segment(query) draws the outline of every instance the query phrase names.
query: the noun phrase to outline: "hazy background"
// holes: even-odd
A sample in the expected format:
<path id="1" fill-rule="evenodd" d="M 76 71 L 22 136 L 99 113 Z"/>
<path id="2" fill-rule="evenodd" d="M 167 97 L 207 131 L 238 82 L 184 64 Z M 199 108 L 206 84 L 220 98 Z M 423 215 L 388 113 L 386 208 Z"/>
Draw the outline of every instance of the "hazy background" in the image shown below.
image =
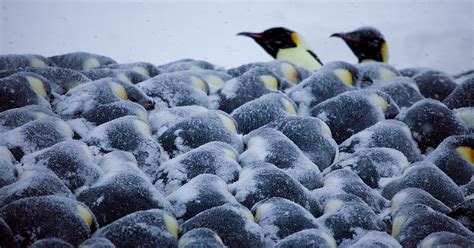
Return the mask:
<path id="1" fill-rule="evenodd" d="M 272 59 L 258 45 L 248 38 L 234 35 L 241 31 L 262 31 L 273 26 L 285 26 L 302 34 L 322 61 L 343 60 L 355 63 L 356 59 L 342 40 L 328 37 L 334 32 L 349 31 L 363 25 L 373 25 L 383 32 L 390 46 L 390 63 L 400 68 L 414 66 L 427 66 L 455 73 L 474 68 L 474 1 L 466 0 L 446 1 L 343 1 L 204 1 L 141 1 L 19 0 L 0 0 L 0 53 L 35 53 L 48 56 L 75 51 L 86 51 L 107 55 L 121 62 L 145 61 L 160 64 L 183 58 L 203 59 L 228 68 L 255 61 L 266 61 Z"/>

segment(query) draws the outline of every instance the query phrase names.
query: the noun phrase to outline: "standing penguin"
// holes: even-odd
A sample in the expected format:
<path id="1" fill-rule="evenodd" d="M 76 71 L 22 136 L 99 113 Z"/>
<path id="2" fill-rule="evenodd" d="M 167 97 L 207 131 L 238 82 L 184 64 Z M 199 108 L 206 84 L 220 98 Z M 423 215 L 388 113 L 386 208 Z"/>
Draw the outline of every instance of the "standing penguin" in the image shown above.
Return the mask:
<path id="1" fill-rule="evenodd" d="M 375 61 L 387 63 L 389 54 L 388 50 L 388 46 L 383 35 L 380 31 L 373 27 L 369 27 L 361 27 L 351 32 L 342 33 L 334 33 L 329 37 L 338 37 L 342 39 L 349 47 L 358 59 L 359 63 L 369 61 Z"/>
<path id="2" fill-rule="evenodd" d="M 243 32 L 236 34 L 249 37 L 253 39 L 269 54 L 275 59 L 286 60 L 295 64 L 310 70 L 318 70 L 323 64 L 315 53 L 312 52 L 310 47 L 303 39 L 301 35 L 294 31 L 281 27 L 277 27 L 268 29 L 261 33 Z"/>

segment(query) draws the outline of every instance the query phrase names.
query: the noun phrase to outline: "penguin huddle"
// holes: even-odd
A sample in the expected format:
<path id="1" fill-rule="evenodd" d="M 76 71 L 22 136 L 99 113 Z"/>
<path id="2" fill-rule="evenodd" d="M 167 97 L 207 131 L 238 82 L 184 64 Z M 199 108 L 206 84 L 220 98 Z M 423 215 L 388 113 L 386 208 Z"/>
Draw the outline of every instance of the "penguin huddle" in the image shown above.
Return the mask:
<path id="1" fill-rule="evenodd" d="M 473 247 L 474 151 L 474 96 L 473 77 L 458 82 L 446 73 L 428 68 L 408 68 L 399 70 L 387 63 L 387 44 L 378 30 L 367 28 L 332 35 L 344 40 L 362 63 L 355 65 L 341 61 L 322 63 L 297 33 L 280 28 L 261 33 L 240 33 L 254 39 L 278 60 L 252 63 L 228 69 L 200 60 L 185 59 L 162 65 L 140 62 L 122 64 L 106 56 L 82 52 L 46 57 L 38 55 L 0 55 L 0 247 L 386 247 Z M 371 42 L 367 41 L 368 36 L 379 37 Z"/>

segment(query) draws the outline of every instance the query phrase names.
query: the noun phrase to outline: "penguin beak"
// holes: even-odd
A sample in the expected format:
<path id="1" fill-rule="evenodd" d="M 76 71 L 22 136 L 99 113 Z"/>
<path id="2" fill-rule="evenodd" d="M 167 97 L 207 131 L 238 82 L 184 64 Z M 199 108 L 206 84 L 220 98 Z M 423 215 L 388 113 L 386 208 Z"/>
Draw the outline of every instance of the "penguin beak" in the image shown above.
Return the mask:
<path id="1" fill-rule="evenodd" d="M 262 39 L 263 37 L 264 36 L 260 33 L 244 32 L 240 32 L 242 33 L 238 33 L 237 35 L 250 37 L 251 38 L 255 40 Z"/>
<path id="2" fill-rule="evenodd" d="M 331 37 L 337 37 L 343 39 L 345 41 L 349 41 L 353 40 L 353 38 L 350 34 L 344 33 L 335 33 L 330 36 Z"/>
<path id="3" fill-rule="evenodd" d="M 329 36 L 332 37 L 338 37 L 342 39 L 344 39 L 345 34 L 343 33 L 335 33 Z"/>

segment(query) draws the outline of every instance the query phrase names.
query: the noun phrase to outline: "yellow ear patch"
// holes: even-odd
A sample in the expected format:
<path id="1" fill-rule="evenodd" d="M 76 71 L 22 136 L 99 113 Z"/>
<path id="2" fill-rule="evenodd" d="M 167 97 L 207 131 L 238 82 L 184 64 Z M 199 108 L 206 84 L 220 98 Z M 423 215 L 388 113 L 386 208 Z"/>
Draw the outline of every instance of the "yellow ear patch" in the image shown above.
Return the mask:
<path id="1" fill-rule="evenodd" d="M 190 67 L 190 70 L 203 70 L 203 68 L 197 65 L 192 64 Z"/>
<path id="2" fill-rule="evenodd" d="M 404 201 L 408 195 L 407 193 L 403 192 L 398 192 L 391 200 L 391 206 L 392 210 L 396 209 L 400 204 L 400 203 Z"/>
<path id="3" fill-rule="evenodd" d="M 225 126 L 226 126 L 228 130 L 234 133 L 237 133 L 237 129 L 235 124 L 233 120 L 229 117 L 223 114 L 221 114 L 219 113 L 218 115 L 221 120 Z"/>
<path id="4" fill-rule="evenodd" d="M 254 146 L 255 145 L 259 142 L 263 140 L 258 136 L 254 137 L 252 137 L 249 141 L 248 139 L 247 146 L 247 150 Z"/>
<path id="5" fill-rule="evenodd" d="M 148 113 L 146 111 L 138 110 L 138 113 L 137 114 L 139 118 L 143 121 L 148 123 L 149 121 Z"/>
<path id="6" fill-rule="evenodd" d="M 69 125 L 69 124 L 64 121 L 59 119 L 58 121 L 57 119 L 57 122 L 62 130 L 66 133 L 72 138 L 74 135 L 74 133 L 72 129 Z"/>
<path id="7" fill-rule="evenodd" d="M 332 162 L 332 164 L 336 163 L 339 159 L 339 154 L 340 156 L 339 149 L 335 149 L 335 153 L 334 158 Z"/>
<path id="8" fill-rule="evenodd" d="M 456 116 L 457 116 L 465 123 L 467 127 L 472 128 L 474 128 L 474 108 L 461 108 L 456 110 Z"/>
<path id="9" fill-rule="evenodd" d="M 35 58 L 30 61 L 30 65 L 31 67 L 42 68 L 48 67 L 48 65 L 43 61 L 36 58 Z"/>
<path id="10" fill-rule="evenodd" d="M 323 121 L 321 119 L 319 123 L 321 127 L 325 134 L 326 134 L 330 137 L 332 137 L 332 133 L 329 126 Z"/>
<path id="11" fill-rule="evenodd" d="M 301 41 L 300 37 L 296 32 L 292 32 L 291 35 L 291 40 L 297 45 L 299 45 Z"/>
<path id="12" fill-rule="evenodd" d="M 93 222 L 93 217 L 89 210 L 87 209 L 83 206 L 78 204 L 76 207 L 77 210 L 79 215 L 80 215 L 82 219 L 86 222 L 88 226 L 91 226 Z"/>
<path id="13" fill-rule="evenodd" d="M 214 234 L 215 239 L 219 242 L 219 243 L 224 244 L 221 238 L 216 234 Z"/>
<path id="14" fill-rule="evenodd" d="M 399 234 L 401 231 L 404 224 L 407 219 L 405 216 L 399 216 L 395 218 L 392 225 L 392 234 L 391 232 L 392 237 L 396 238 Z"/>
<path id="15" fill-rule="evenodd" d="M 42 112 L 35 112 L 36 119 L 43 119 L 48 117 L 48 115 L 46 113 Z"/>
<path id="16" fill-rule="evenodd" d="M 135 66 L 131 69 L 134 71 L 144 76 L 149 77 L 150 77 L 150 74 L 148 70 L 143 67 L 139 66 Z"/>
<path id="17" fill-rule="evenodd" d="M 220 78 L 214 75 L 207 75 L 206 78 L 206 82 L 209 84 L 219 88 L 223 86 L 225 82 Z"/>
<path id="18" fill-rule="evenodd" d="M 197 77 L 193 76 L 190 77 L 192 85 L 204 92 L 206 92 L 206 83 L 201 79 Z"/>
<path id="19" fill-rule="evenodd" d="M 111 89 L 119 98 L 123 100 L 127 100 L 128 98 L 127 94 L 123 86 L 117 83 L 111 82 L 110 85 Z"/>
<path id="20" fill-rule="evenodd" d="M 419 247 L 424 248 L 431 248 L 433 245 L 435 241 L 436 243 L 437 239 L 436 237 L 432 237 L 430 238 L 429 238 L 422 242 L 419 246 Z"/>
<path id="21" fill-rule="evenodd" d="M 239 179 L 245 178 L 250 176 L 251 174 L 252 176 L 252 169 L 251 169 L 248 167 L 244 167 L 241 171 L 240 169 L 239 175 Z"/>
<path id="22" fill-rule="evenodd" d="M 218 188 L 224 191 L 229 191 L 228 185 L 223 181 L 221 180 L 217 182 L 218 184 Z"/>
<path id="23" fill-rule="evenodd" d="M 87 70 L 96 68 L 100 67 L 101 64 L 100 63 L 98 60 L 99 59 L 94 58 L 90 58 L 88 59 L 84 62 L 82 68 L 83 66 L 83 70 Z"/>
<path id="24" fill-rule="evenodd" d="M 26 79 L 29 84 L 31 88 L 32 89 L 37 93 L 44 97 L 47 97 L 47 94 L 45 89 L 44 86 L 43 82 L 37 78 L 29 76 L 26 76 Z"/>
<path id="25" fill-rule="evenodd" d="M 420 92 L 420 90 L 418 86 L 417 87 L 416 83 L 409 83 L 408 85 L 414 89 L 418 92 Z"/>
<path id="26" fill-rule="evenodd" d="M 223 149 L 224 151 L 225 156 L 230 159 L 233 160 L 237 160 L 237 156 L 235 152 L 229 149 Z"/>
<path id="27" fill-rule="evenodd" d="M 92 161 L 94 158 L 92 153 L 88 146 L 85 144 L 81 144 L 81 147 L 89 160 L 90 161 Z"/>
<path id="28" fill-rule="evenodd" d="M 340 200 L 336 199 L 335 199 L 327 202 L 324 207 L 324 214 L 328 214 L 336 211 L 345 204 L 344 203 L 344 202 Z"/>
<path id="29" fill-rule="evenodd" d="M 278 90 L 278 82 L 276 78 L 270 75 L 263 75 L 259 77 L 260 81 L 264 84 L 266 88 L 276 90 Z"/>
<path id="30" fill-rule="evenodd" d="M 349 70 L 340 68 L 334 70 L 334 74 L 345 84 L 351 86 L 354 84 L 352 74 Z"/>
<path id="31" fill-rule="evenodd" d="M 456 152 L 464 159 L 468 161 L 471 165 L 474 165 L 474 150 L 472 147 L 462 146 L 461 146 L 456 148 Z"/>
<path id="32" fill-rule="evenodd" d="M 35 174 L 35 172 L 30 170 L 25 170 L 27 171 L 20 172 L 18 176 L 18 180 L 26 178 L 31 177 Z"/>
<path id="33" fill-rule="evenodd" d="M 2 157 L 9 160 L 11 162 L 13 162 L 14 161 L 14 157 L 8 148 L 4 146 L 0 146 L 0 157 Z"/>
<path id="34" fill-rule="evenodd" d="M 178 243 L 178 247 L 181 247 L 187 244 L 189 241 L 187 238 L 180 238 Z"/>
<path id="35" fill-rule="evenodd" d="M 370 97 L 374 104 L 375 104 L 381 108 L 384 113 L 388 108 L 388 102 L 382 97 L 376 94 L 374 94 Z"/>
<path id="36" fill-rule="evenodd" d="M 389 80 L 393 79 L 397 77 L 396 73 L 395 73 L 392 71 L 388 69 L 381 67 L 379 69 L 379 74 L 381 79 L 384 80 Z"/>
<path id="37" fill-rule="evenodd" d="M 294 104 L 287 99 L 286 98 L 282 98 L 281 102 L 286 112 L 287 112 L 291 115 L 295 115 L 297 114 Z"/>
<path id="38" fill-rule="evenodd" d="M 247 209 L 243 207 L 241 207 L 240 210 L 241 212 L 245 217 L 253 222 L 255 222 L 255 220 L 253 214 Z"/>
<path id="39" fill-rule="evenodd" d="M 116 77 L 117 79 L 128 83 L 132 83 L 132 82 L 128 76 L 123 73 L 119 73 Z"/>
<path id="40" fill-rule="evenodd" d="M 134 124 L 137 129 L 143 134 L 149 137 L 153 136 L 152 135 L 151 129 L 150 129 L 149 125 L 144 122 L 145 121 L 138 120 L 134 120 Z"/>
<path id="41" fill-rule="evenodd" d="M 335 239 L 330 235 L 327 233 L 323 231 L 321 231 L 320 234 L 321 238 L 322 236 L 325 241 L 329 244 L 331 248 L 336 248 L 337 246 Z"/>
<path id="42" fill-rule="evenodd" d="M 272 204 L 270 203 L 263 203 L 265 204 L 261 204 L 257 209 L 255 215 L 255 220 L 257 223 L 260 219 L 262 214 L 266 214 L 267 213 L 271 210 L 272 206 Z"/>
<path id="43" fill-rule="evenodd" d="M 177 220 L 173 217 L 167 214 L 164 214 L 163 217 L 165 224 L 169 232 L 177 239 L 178 237 L 179 230 L 179 226 Z"/>
<path id="44" fill-rule="evenodd" d="M 295 84 L 299 83 L 298 82 L 298 73 L 294 66 L 288 63 L 283 63 L 280 65 L 280 69 L 286 79 L 291 82 Z"/>
<path id="45" fill-rule="evenodd" d="M 381 47 L 382 62 L 387 63 L 389 58 L 389 50 L 388 46 L 386 42 L 384 42 Z"/>

